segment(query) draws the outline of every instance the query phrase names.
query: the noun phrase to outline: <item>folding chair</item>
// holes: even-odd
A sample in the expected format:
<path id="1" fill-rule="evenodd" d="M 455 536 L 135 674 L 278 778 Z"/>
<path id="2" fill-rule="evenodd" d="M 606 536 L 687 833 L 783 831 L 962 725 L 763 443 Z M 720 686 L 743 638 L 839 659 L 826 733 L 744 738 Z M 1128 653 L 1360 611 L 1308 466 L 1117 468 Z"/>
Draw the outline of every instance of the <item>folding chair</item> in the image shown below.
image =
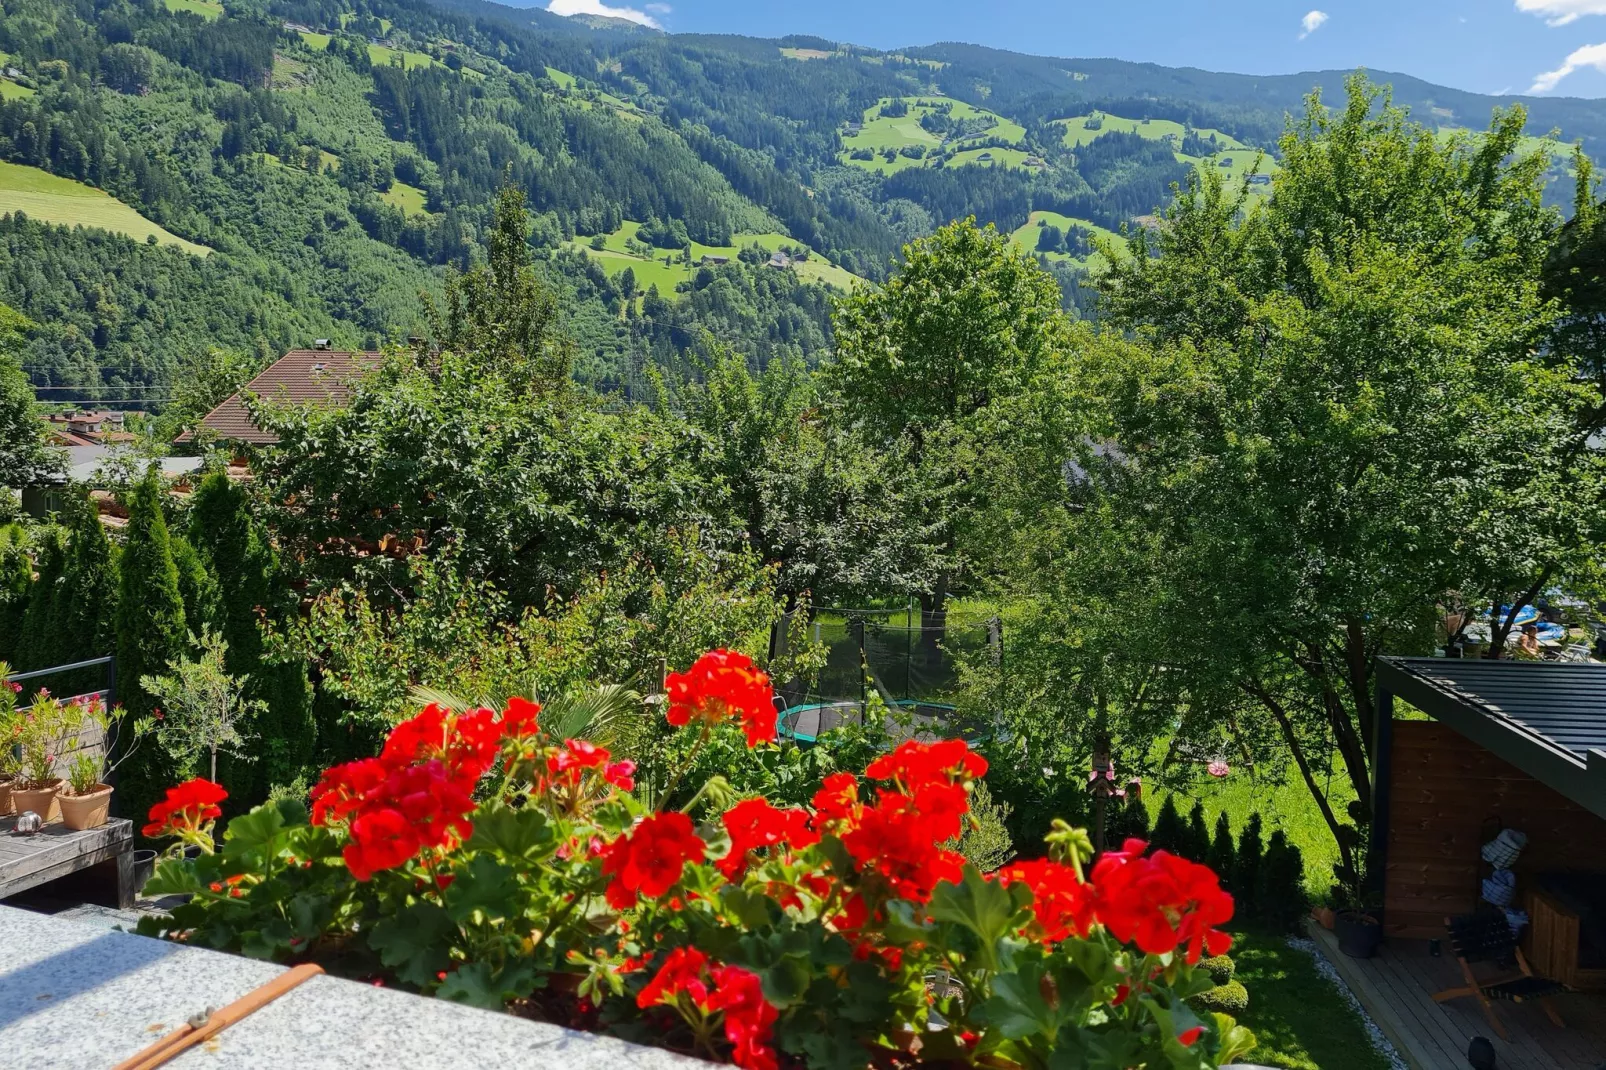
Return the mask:
<path id="1" fill-rule="evenodd" d="M 1450 947 L 1462 971 L 1467 985 L 1436 992 L 1432 998 L 1439 1002 L 1467 996 L 1475 996 L 1495 1032 L 1503 1039 L 1509 1040 L 1509 1035 L 1492 1008 L 1491 1000 L 1507 1000 L 1517 1003 L 1537 1001 L 1554 1025 L 1565 1028 L 1565 1023 L 1547 998 L 1566 990 L 1563 983 L 1535 975 L 1529 966 L 1503 913 L 1495 911 L 1482 911 L 1474 914 L 1446 918 Z M 1504 973 L 1498 979 L 1481 981 L 1475 975 L 1472 963 L 1491 962 Z"/>

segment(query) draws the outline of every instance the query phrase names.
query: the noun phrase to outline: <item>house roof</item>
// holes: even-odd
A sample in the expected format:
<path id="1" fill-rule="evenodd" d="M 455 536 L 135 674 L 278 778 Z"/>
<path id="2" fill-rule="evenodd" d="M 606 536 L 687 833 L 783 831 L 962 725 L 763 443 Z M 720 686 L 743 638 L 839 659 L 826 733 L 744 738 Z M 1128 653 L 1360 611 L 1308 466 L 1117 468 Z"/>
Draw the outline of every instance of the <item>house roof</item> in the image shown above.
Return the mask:
<path id="1" fill-rule="evenodd" d="M 181 434 L 174 442 L 181 443 L 193 441 L 197 429 L 206 428 L 223 440 L 251 444 L 274 444 L 278 437 L 254 425 L 241 394 L 250 393 L 269 401 L 285 404 L 320 404 L 342 406 L 349 397 L 352 381 L 378 364 L 381 355 L 375 351 L 355 352 L 314 349 L 290 351 L 205 416 L 196 429 Z"/>
<path id="2" fill-rule="evenodd" d="M 1602 817 L 1606 817 L 1606 666 L 1596 664 L 1436 658 L 1382 658 L 1377 666 L 1378 691 L 1395 695 L 1518 767 L 1524 772 Z"/>

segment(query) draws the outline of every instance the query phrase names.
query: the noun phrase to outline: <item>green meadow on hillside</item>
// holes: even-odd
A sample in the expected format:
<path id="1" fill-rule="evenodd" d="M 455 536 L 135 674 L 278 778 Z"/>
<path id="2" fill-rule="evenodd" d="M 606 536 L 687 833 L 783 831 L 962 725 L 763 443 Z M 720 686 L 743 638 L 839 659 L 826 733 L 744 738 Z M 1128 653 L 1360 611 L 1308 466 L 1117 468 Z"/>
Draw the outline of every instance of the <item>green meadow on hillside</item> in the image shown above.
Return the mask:
<path id="1" fill-rule="evenodd" d="M 391 188 L 379 194 L 380 200 L 401 210 L 408 215 L 416 215 L 427 214 L 427 197 L 424 190 L 397 180 L 393 180 Z"/>
<path id="2" fill-rule="evenodd" d="M 100 228 L 141 240 L 154 235 L 159 243 L 174 245 L 196 255 L 206 256 L 211 249 L 182 239 L 141 215 L 136 210 L 98 189 L 27 166 L 0 162 L 0 213 L 24 212 L 29 218 L 49 223 Z"/>
<path id="3" fill-rule="evenodd" d="M 1055 226 L 1066 232 L 1078 228 L 1092 232 L 1118 246 L 1124 245 L 1124 239 L 1116 232 L 1086 220 L 1067 216 L 1054 212 L 1038 210 L 1031 213 L 1027 223 L 1012 233 L 1011 238 L 1019 246 L 1034 255 L 1041 255 L 1054 262 L 1067 263 L 1085 270 L 1105 263 L 1104 257 L 1096 251 L 1085 257 L 1073 256 L 1063 252 L 1038 252 L 1038 242 L 1043 224 Z"/>
<path id="4" fill-rule="evenodd" d="M 1056 121 L 1055 125 L 1063 126 L 1063 141 L 1066 146 L 1077 149 L 1104 135 L 1116 133 L 1130 133 L 1151 140 L 1169 140 L 1177 160 L 1192 164 L 1201 171 L 1212 169 L 1228 182 L 1240 181 L 1258 166 L 1258 174 L 1273 175 L 1280 169 L 1274 158 L 1220 130 L 1208 128 L 1193 128 L 1193 134 L 1215 144 L 1216 152 L 1204 155 L 1189 155 L 1182 151 L 1186 129 L 1181 123 L 1163 119 L 1132 119 L 1100 112 Z M 1270 185 L 1256 184 L 1252 190 L 1257 193 L 1269 193 Z"/>
<path id="5" fill-rule="evenodd" d="M 611 278 L 629 268 L 633 271 L 638 289 L 645 290 L 655 284 L 663 296 L 673 298 L 676 284 L 691 278 L 703 256 L 723 256 L 734 259 L 740 249 L 756 243 L 772 253 L 785 245 L 799 244 L 785 235 L 777 232 L 736 234 L 730 246 L 714 246 L 692 241 L 692 264 L 689 270 L 678 258 L 678 250 L 655 249 L 651 260 L 631 251 L 628 244 L 636 241 L 641 223 L 627 220 L 617 230 L 604 236 L 603 250 L 591 249 L 590 239 L 579 238 L 568 244 L 569 248 L 594 259 Z M 863 280 L 817 255 L 813 255 L 806 261 L 794 263 L 792 269 L 799 278 L 847 290 Z M 665 256 L 673 257 L 674 263 L 664 264 Z"/>
<path id="6" fill-rule="evenodd" d="M 211 0 L 163 0 L 165 6 L 168 11 L 176 13 L 185 12 L 197 15 L 210 21 L 220 18 L 223 13 L 222 4 Z"/>
<path id="7" fill-rule="evenodd" d="M 15 100 L 34 96 L 36 91 L 8 79 L 0 79 L 0 100 Z"/>
<path id="8" fill-rule="evenodd" d="M 902 98 L 908 106 L 907 114 L 900 116 L 883 115 L 882 110 L 893 98 L 883 98 L 864 112 L 861 129 L 855 133 L 843 135 L 841 161 L 888 176 L 909 168 L 933 166 L 932 154 L 945 147 L 944 138 L 921 127 L 921 118 L 947 105 L 954 120 L 990 119 L 994 125 L 979 133 L 946 141 L 946 148 L 956 153 L 947 166 L 962 166 L 969 162 L 1015 167 L 1024 166 L 1027 154 L 1019 149 L 986 149 L 981 142 L 996 138 L 1017 146 L 1025 139 L 1025 130 L 1020 124 L 989 111 L 952 98 L 937 96 L 912 96 Z M 907 147 L 921 147 L 926 155 L 917 158 L 900 154 L 889 162 L 880 154 L 888 150 L 897 152 Z M 871 159 L 854 159 L 853 152 L 867 150 L 875 154 Z M 984 152 L 992 152 L 993 158 L 985 162 L 976 159 Z"/>

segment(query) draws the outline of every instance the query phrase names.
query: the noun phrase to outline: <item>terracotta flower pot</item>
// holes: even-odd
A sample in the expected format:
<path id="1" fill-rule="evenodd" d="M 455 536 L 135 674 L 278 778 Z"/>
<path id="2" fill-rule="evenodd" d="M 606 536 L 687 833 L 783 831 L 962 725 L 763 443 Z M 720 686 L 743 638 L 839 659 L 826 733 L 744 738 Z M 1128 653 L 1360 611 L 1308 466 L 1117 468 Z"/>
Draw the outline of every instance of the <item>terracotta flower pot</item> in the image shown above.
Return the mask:
<path id="1" fill-rule="evenodd" d="M 1331 907 L 1321 906 L 1313 909 L 1312 916 L 1321 926 L 1328 930 L 1334 929 L 1336 918 L 1336 913 Z"/>
<path id="2" fill-rule="evenodd" d="M 26 811 L 31 811 L 38 814 L 44 823 L 60 820 L 61 815 L 57 799 L 62 780 L 47 781 L 45 787 L 27 790 L 12 789 L 12 805 L 15 812 L 20 814 Z"/>
<path id="3" fill-rule="evenodd" d="M 11 796 L 12 792 L 12 781 L 10 777 L 0 778 L 0 818 L 13 813 Z"/>
<path id="4" fill-rule="evenodd" d="M 82 794 L 58 794 L 57 801 L 63 822 L 69 829 L 81 831 L 98 827 L 105 824 L 108 819 L 110 802 L 114 788 L 104 784 L 96 784 L 89 791 Z"/>

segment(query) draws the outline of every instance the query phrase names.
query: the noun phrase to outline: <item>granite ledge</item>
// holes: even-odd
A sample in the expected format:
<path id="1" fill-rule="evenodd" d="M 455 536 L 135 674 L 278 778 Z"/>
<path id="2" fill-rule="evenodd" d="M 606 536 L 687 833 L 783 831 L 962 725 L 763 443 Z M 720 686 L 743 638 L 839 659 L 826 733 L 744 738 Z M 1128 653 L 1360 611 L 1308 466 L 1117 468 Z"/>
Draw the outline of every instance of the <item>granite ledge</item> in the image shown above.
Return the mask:
<path id="1" fill-rule="evenodd" d="M 0 907 L 0 1064 L 61 1070 L 103 1070 L 131 1056 L 196 1013 L 228 1003 L 284 971 L 274 964 L 110 930 L 97 924 Z M 278 1066 L 309 1070 L 423 1070 L 456 1065 L 486 1065 L 547 1070 L 706 1070 L 709 1064 L 654 1048 L 331 977 L 319 976 L 168 1064 L 180 1070 L 234 1070 Z"/>

